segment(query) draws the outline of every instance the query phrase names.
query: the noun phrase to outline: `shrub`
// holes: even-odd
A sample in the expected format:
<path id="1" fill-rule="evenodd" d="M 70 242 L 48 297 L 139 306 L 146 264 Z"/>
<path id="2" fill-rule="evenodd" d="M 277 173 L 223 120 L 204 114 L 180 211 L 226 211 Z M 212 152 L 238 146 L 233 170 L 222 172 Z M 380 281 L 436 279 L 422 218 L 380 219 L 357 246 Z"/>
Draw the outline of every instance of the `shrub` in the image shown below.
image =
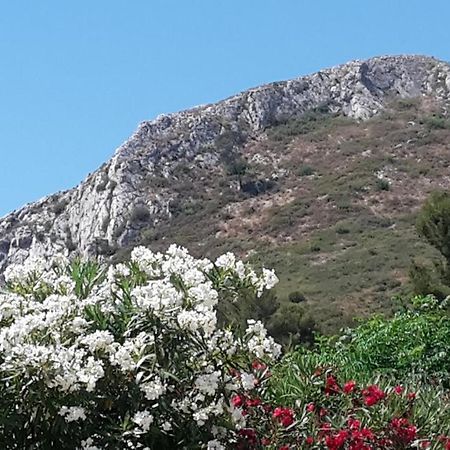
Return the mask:
<path id="1" fill-rule="evenodd" d="M 389 191 L 390 189 L 390 182 L 387 180 L 383 178 L 378 178 L 376 182 L 376 190 L 379 191 Z"/>
<path id="2" fill-rule="evenodd" d="M 339 377 L 330 370 L 319 366 L 307 367 L 284 360 L 282 374 L 277 369 L 269 382 L 269 394 L 264 398 L 234 398 L 235 402 L 241 404 L 246 418 L 246 432 L 241 434 L 242 446 L 237 448 L 311 449 L 348 450 L 433 448 L 446 449 L 449 443 L 450 410 L 442 388 L 418 384 L 413 387 L 407 383 L 396 384 L 388 379 L 372 379 L 367 383 L 360 383 L 354 380 Z"/>
<path id="3" fill-rule="evenodd" d="M 299 176 L 309 176 L 314 174 L 314 169 L 311 167 L 307 165 L 304 165 L 300 167 L 297 172 Z"/>
<path id="4" fill-rule="evenodd" d="M 141 222 L 145 222 L 149 220 L 150 218 L 150 213 L 147 207 L 143 205 L 135 205 L 130 215 L 130 219 L 132 223 Z"/>
<path id="5" fill-rule="evenodd" d="M 130 262 L 105 269 L 96 263 L 75 261 L 69 265 L 61 259 L 50 261 L 30 261 L 18 266 L 10 266 L 5 273 L 8 291 L 0 295 L 0 444 L 1 449 L 55 448 L 59 449 L 138 448 L 172 449 L 205 447 L 219 449 L 235 441 L 237 431 L 245 420 L 230 400 L 233 395 L 245 395 L 261 383 L 265 375 L 258 368 L 278 355 L 279 347 L 268 335 L 260 322 L 250 321 L 244 333 L 236 336 L 228 329 L 217 329 L 215 307 L 224 298 L 240 299 L 241 292 L 252 292 L 256 296 L 277 282 L 273 272 L 264 269 L 260 275 L 229 254 L 220 257 L 213 263 L 207 260 L 196 260 L 181 248 L 172 245 L 165 254 L 154 253 L 140 246 L 133 250 Z"/>
<path id="6" fill-rule="evenodd" d="M 306 301 L 306 297 L 301 293 L 298 291 L 292 291 L 288 296 L 288 300 L 293 303 L 298 303 Z"/>
<path id="7" fill-rule="evenodd" d="M 434 115 L 434 116 L 427 117 L 423 119 L 423 122 L 426 127 L 431 130 L 438 129 L 446 129 L 450 128 L 450 121 L 442 116 L 438 116 Z"/>
<path id="8" fill-rule="evenodd" d="M 355 328 L 346 330 L 339 338 L 322 338 L 319 342 L 317 351 L 323 361 L 328 361 L 328 365 L 341 367 L 345 372 L 345 376 L 353 378 L 363 374 L 386 373 L 396 376 L 400 379 L 413 373 L 419 374 L 425 378 L 439 380 L 448 385 L 450 381 L 450 354 L 449 350 L 450 336 L 450 316 L 447 311 L 446 302 L 440 302 L 432 296 L 419 297 L 412 298 L 412 305 L 396 314 L 393 318 L 387 319 L 380 316 L 376 316 L 365 321 Z"/>

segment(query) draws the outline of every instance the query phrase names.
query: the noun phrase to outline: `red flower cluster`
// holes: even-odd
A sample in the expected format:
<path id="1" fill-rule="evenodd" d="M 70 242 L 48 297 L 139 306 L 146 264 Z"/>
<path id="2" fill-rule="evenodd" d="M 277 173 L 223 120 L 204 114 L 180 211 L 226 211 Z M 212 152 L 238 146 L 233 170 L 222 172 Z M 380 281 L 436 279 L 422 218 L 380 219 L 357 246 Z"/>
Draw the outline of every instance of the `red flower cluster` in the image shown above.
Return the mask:
<path id="1" fill-rule="evenodd" d="M 345 447 L 351 450 L 368 450 L 372 449 L 375 442 L 375 434 L 369 429 L 361 426 L 361 422 L 354 418 L 348 418 L 347 427 L 338 431 L 332 432 L 330 426 L 322 427 L 322 438 L 324 437 L 325 444 L 329 450 L 338 450 Z"/>
<path id="2" fill-rule="evenodd" d="M 417 395 L 413 392 L 408 393 L 403 386 L 399 385 L 385 391 L 375 384 L 360 388 L 353 379 L 340 385 L 335 376 L 327 371 L 321 370 L 314 374 L 314 384 L 318 387 L 313 402 L 306 403 L 297 413 L 300 426 L 296 425 L 296 413 L 293 408 L 282 406 L 273 407 L 268 403 L 263 403 L 260 398 L 252 398 L 245 394 L 234 395 L 230 402 L 236 407 L 241 408 L 248 427 L 238 432 L 238 450 L 254 450 L 268 447 L 279 450 L 314 447 L 332 450 L 358 450 L 411 448 L 412 442 L 417 442 L 418 448 L 427 449 L 436 443 L 436 436 L 427 436 L 419 435 L 418 430 L 411 418 L 415 406 L 412 402 Z M 395 417 L 385 415 L 385 408 L 367 411 L 366 407 L 372 407 L 383 401 L 386 408 L 395 407 Z M 440 441 L 443 450 L 450 450 L 450 437 L 441 436 Z M 335 415 L 346 420 L 345 426 L 335 427 Z M 316 381 L 318 376 L 324 376 L 320 382 Z M 254 369 L 258 370 L 259 366 L 255 363 Z M 261 371 L 267 371 L 266 367 L 261 367 Z M 377 419 L 372 421 L 371 414 Z M 394 399 L 398 395 L 402 399 Z"/>
<path id="3" fill-rule="evenodd" d="M 256 447 L 258 443 L 257 435 L 255 430 L 250 428 L 247 428 L 239 430 L 238 435 L 238 442 L 236 446 L 236 450 L 244 450 L 250 448 L 256 448 Z"/>
<path id="4" fill-rule="evenodd" d="M 343 390 L 345 394 L 349 394 L 353 392 L 356 388 L 356 382 L 352 380 L 350 380 L 344 384 Z"/>
<path id="5" fill-rule="evenodd" d="M 393 433 L 393 439 L 401 444 L 408 444 L 415 440 L 417 436 L 417 430 L 416 426 L 412 425 L 406 418 L 394 418 L 391 422 L 392 429 Z"/>
<path id="6" fill-rule="evenodd" d="M 364 402 L 366 406 L 373 406 L 386 397 L 386 396 L 385 392 L 381 390 L 378 386 L 374 385 L 371 385 L 362 391 L 362 394 L 364 398 Z"/>
<path id="7" fill-rule="evenodd" d="M 276 407 L 272 415 L 274 419 L 280 423 L 285 427 L 288 427 L 294 423 L 294 411 L 290 408 L 288 408 Z"/>

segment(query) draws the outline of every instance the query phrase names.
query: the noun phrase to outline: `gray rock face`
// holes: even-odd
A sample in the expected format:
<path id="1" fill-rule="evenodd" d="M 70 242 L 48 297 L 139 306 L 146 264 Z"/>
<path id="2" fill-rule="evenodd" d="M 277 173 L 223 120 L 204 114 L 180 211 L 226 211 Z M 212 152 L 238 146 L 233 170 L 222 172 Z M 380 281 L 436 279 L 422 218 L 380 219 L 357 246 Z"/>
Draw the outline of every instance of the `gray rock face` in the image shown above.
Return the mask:
<path id="1" fill-rule="evenodd" d="M 356 61 L 293 80 L 269 84 L 246 91 L 216 104 L 202 106 L 178 113 L 160 116 L 154 120 L 141 123 L 135 133 L 118 149 L 110 160 L 73 189 L 55 194 L 28 205 L 0 219 L 0 274 L 9 263 L 20 262 L 29 256 L 43 256 L 61 252 L 69 255 L 76 251 L 83 255 L 108 254 L 133 242 L 138 233 L 141 221 L 151 222 L 156 226 L 161 221 L 170 219 L 170 203 L 172 199 L 170 188 L 171 167 L 174 161 L 185 160 L 204 168 L 216 166 L 220 157 L 215 144 L 219 136 L 230 130 L 245 130 L 248 136 L 257 136 L 265 129 L 283 118 L 299 116 L 312 109 L 325 106 L 331 111 L 362 120 L 370 118 L 396 97 L 409 98 L 428 95 L 447 102 L 450 90 L 450 65 L 428 57 L 415 56 L 376 57 L 366 61 Z M 165 180 L 165 187 L 158 187 L 154 181 L 157 177 Z"/>

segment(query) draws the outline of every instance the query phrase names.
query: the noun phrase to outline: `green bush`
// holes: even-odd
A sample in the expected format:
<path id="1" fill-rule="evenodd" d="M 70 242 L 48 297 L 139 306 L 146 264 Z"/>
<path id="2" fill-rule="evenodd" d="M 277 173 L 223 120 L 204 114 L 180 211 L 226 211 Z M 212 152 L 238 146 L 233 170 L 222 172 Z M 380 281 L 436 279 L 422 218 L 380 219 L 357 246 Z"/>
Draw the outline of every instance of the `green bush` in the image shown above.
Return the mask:
<path id="1" fill-rule="evenodd" d="M 293 291 L 295 292 L 291 292 L 288 297 L 288 300 L 293 303 L 298 303 L 306 301 L 306 297 L 302 293 L 298 291 Z"/>
<path id="2" fill-rule="evenodd" d="M 304 165 L 300 167 L 297 172 L 299 176 L 309 176 L 314 174 L 314 169 L 311 167 L 307 165 Z"/>
<path id="3" fill-rule="evenodd" d="M 141 222 L 145 222 L 149 220 L 150 218 L 150 213 L 147 207 L 143 205 L 135 205 L 130 215 L 130 219 L 132 223 Z"/>
<path id="4" fill-rule="evenodd" d="M 314 360 L 314 364 L 325 365 L 336 368 L 344 373 L 347 378 L 354 378 L 362 381 L 377 373 L 385 373 L 401 378 L 415 373 L 426 378 L 438 379 L 447 384 L 450 382 L 450 316 L 448 312 L 446 302 L 440 302 L 433 296 L 413 297 L 411 306 L 397 313 L 393 318 L 389 319 L 380 316 L 376 316 L 362 323 L 354 329 L 347 329 L 340 337 L 324 338 L 318 338 L 317 346 L 314 351 L 308 353 L 308 357 Z M 301 358 L 305 357 L 304 353 L 300 352 Z"/>
<path id="5" fill-rule="evenodd" d="M 379 191 L 389 191 L 390 189 L 390 182 L 387 180 L 383 178 L 378 178 L 376 182 L 376 189 Z"/>

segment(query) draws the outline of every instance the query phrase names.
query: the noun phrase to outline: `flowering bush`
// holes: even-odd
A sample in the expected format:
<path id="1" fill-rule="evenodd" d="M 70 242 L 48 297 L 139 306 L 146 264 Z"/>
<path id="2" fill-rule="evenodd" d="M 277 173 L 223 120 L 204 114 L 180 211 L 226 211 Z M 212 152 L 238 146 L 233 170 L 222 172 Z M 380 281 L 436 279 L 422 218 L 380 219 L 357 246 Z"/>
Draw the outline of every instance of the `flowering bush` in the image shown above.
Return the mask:
<path id="1" fill-rule="evenodd" d="M 264 399 L 250 396 L 235 398 L 234 403 L 242 409 L 242 413 L 246 419 L 246 428 L 240 431 L 239 449 L 325 449 L 332 450 L 409 449 L 413 448 L 434 449 L 450 449 L 450 402 L 445 397 L 445 392 L 436 388 L 421 388 L 417 391 L 410 391 L 402 385 L 390 386 L 384 383 L 361 385 L 353 380 L 342 382 L 328 370 L 318 368 L 314 372 L 307 374 L 294 385 L 290 386 L 292 397 L 284 396 L 276 397 L 276 389 Z M 274 383 L 286 383 L 288 380 L 275 377 Z"/>
<path id="2" fill-rule="evenodd" d="M 5 273 L 8 290 L 0 295 L 0 445 L 4 449 L 120 449 L 227 448 L 238 440 L 237 431 L 244 427 L 245 419 L 235 398 L 263 385 L 267 376 L 266 365 L 280 354 L 280 348 L 267 333 L 260 322 L 250 321 L 245 332 L 235 336 L 231 330 L 217 328 L 215 308 L 218 302 L 230 297 L 239 302 L 241 292 L 252 292 L 258 296 L 277 282 L 274 272 L 264 269 L 258 274 L 229 253 L 214 261 L 194 259 L 182 248 L 172 245 L 164 255 L 141 247 L 134 249 L 129 263 L 104 269 L 93 263 L 57 261 L 28 261 L 23 265 L 9 267 Z"/>

